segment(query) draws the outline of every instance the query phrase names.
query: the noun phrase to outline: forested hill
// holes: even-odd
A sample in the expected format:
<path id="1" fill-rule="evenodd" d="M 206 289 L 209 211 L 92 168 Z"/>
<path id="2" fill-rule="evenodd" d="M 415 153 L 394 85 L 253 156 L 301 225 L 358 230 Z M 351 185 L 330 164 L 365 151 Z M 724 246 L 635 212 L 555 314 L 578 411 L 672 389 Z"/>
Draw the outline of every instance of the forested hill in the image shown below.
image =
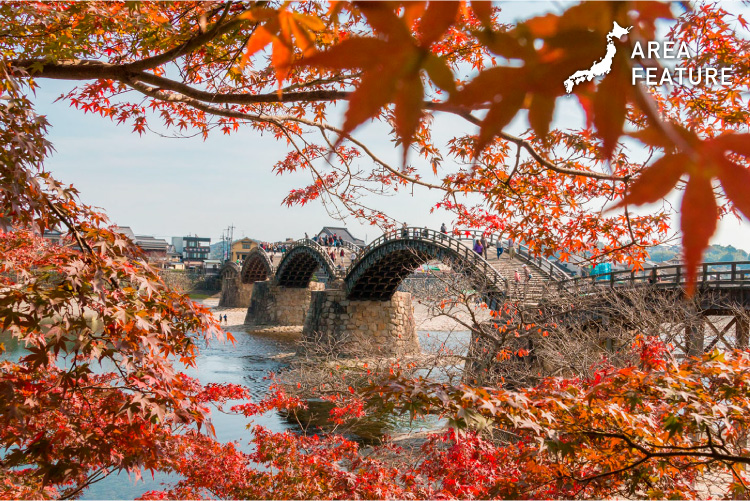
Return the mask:
<path id="1" fill-rule="evenodd" d="M 719 262 L 742 261 L 748 261 L 750 258 L 747 251 L 730 246 L 712 245 L 706 249 L 703 259 L 704 262 Z M 649 250 L 650 260 L 657 263 L 663 262 L 680 256 L 680 246 L 659 245 Z"/>

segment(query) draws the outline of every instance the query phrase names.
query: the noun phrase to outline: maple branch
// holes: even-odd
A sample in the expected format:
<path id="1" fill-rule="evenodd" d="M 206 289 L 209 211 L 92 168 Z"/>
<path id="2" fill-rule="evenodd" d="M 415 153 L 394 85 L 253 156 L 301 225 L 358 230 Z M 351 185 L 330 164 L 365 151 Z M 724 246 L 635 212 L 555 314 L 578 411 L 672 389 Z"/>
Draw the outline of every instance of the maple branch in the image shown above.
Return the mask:
<path id="1" fill-rule="evenodd" d="M 571 475 L 570 477 L 582 483 L 590 483 L 596 480 L 621 473 L 631 470 L 636 467 L 650 459 L 648 456 L 646 456 L 630 464 L 615 470 L 608 471 L 595 475 L 588 477 L 578 479 Z"/>
<path id="2" fill-rule="evenodd" d="M 733 476 L 738 483 L 740 483 L 745 491 L 748 491 L 748 487 L 741 475 L 736 471 L 736 464 L 732 463 L 724 462 L 725 466 L 728 467 L 731 472 L 732 472 Z"/>
<path id="3" fill-rule="evenodd" d="M 92 60 L 74 59 L 57 62 L 51 62 L 41 59 L 13 60 L 10 66 L 17 70 L 22 70 L 32 74 L 36 78 L 45 78 L 63 80 L 94 80 L 109 79 L 129 84 L 135 80 L 154 85 L 162 89 L 174 91 L 193 99 L 209 103 L 246 105 L 251 104 L 271 104 L 293 102 L 333 101 L 347 99 L 351 93 L 347 91 L 321 90 L 283 93 L 280 97 L 277 92 L 258 94 L 247 94 L 212 92 L 201 90 L 181 82 L 139 70 L 131 63 L 121 65 Z"/>
<path id="4" fill-rule="evenodd" d="M 418 178 L 408 175 L 391 166 L 376 155 L 363 143 L 355 139 L 349 134 L 344 134 L 342 130 L 327 124 L 288 115 L 282 116 L 255 114 L 251 114 L 209 105 L 184 95 L 178 95 L 170 93 L 145 85 L 135 79 L 128 79 L 125 83 L 145 95 L 167 102 L 178 102 L 183 103 L 210 114 L 256 122 L 268 123 L 284 129 L 283 122 L 295 122 L 317 128 L 322 131 L 326 130 L 341 135 L 361 149 L 375 162 L 393 174 L 411 183 L 423 186 L 432 189 L 445 189 L 441 186 L 423 181 Z"/>
<path id="5" fill-rule="evenodd" d="M 516 157 L 514 166 L 511 172 L 508 176 L 505 182 L 506 186 L 510 189 L 510 183 L 512 178 L 516 173 L 518 169 L 520 162 L 521 146 L 518 144 L 516 144 L 517 148 L 516 153 Z"/>
<path id="6" fill-rule="evenodd" d="M 55 63 L 37 59 L 30 60 L 16 60 L 11 63 L 12 67 L 30 72 L 36 70 L 35 77 L 68 80 L 111 79 L 125 83 L 145 94 L 154 97 L 133 84 L 137 81 L 157 86 L 150 91 L 165 90 L 177 92 L 193 101 L 182 100 L 172 97 L 168 99 L 158 98 L 167 101 L 180 101 L 212 114 L 220 114 L 199 107 L 199 103 L 205 106 L 207 103 L 247 105 L 252 104 L 269 104 L 303 102 L 335 101 L 348 99 L 352 92 L 337 90 L 317 90 L 281 93 L 247 94 L 216 92 L 201 90 L 184 83 L 140 70 L 134 63 L 119 65 L 97 61 L 76 59 Z M 609 181 L 626 181 L 627 177 L 615 176 L 608 174 L 566 168 L 551 162 L 542 156 L 530 142 L 514 135 L 501 131 L 498 136 L 524 149 L 538 163 L 546 169 L 569 176 L 580 176 Z M 466 110 L 444 103 L 427 101 L 422 104 L 425 109 L 454 114 L 463 118 L 476 126 L 481 126 L 481 120 Z M 228 117 L 250 119 L 239 115 L 221 115 Z M 424 184 L 413 178 L 404 180 L 418 184 Z M 341 134 L 340 130 L 326 126 L 327 129 Z M 340 80 L 355 76 L 340 76 Z M 394 169 L 393 174 L 401 175 Z M 346 138 L 353 141 L 351 136 Z"/>
<path id="7" fill-rule="evenodd" d="M 48 198 L 45 198 L 45 202 L 50 209 L 65 225 L 73 235 L 81 249 L 86 251 L 94 256 L 94 252 L 91 246 L 81 236 L 76 226 L 68 220 L 67 216 L 60 211 Z"/>
<path id="8" fill-rule="evenodd" d="M 304 102 L 333 101 L 347 99 L 350 94 L 348 91 L 322 90 L 292 92 L 282 93 L 280 97 L 277 92 L 258 94 L 246 94 L 211 92 L 200 90 L 180 82 L 145 72 L 141 72 L 134 74 L 130 74 L 129 78 L 135 78 L 163 89 L 175 91 L 192 98 L 205 102 L 219 104 L 236 104 L 240 105 L 255 104 L 270 104 L 294 102 Z"/>
<path id="9" fill-rule="evenodd" d="M 78 228 L 75 224 L 71 222 L 63 212 L 50 201 L 50 199 L 45 197 L 45 202 L 50 209 L 65 225 L 73 235 L 81 250 L 85 250 L 90 255 L 92 259 L 98 259 L 98 257 L 87 241 L 82 237 Z M 113 290 L 119 290 L 120 286 L 113 278 L 109 278 L 108 281 L 113 288 Z"/>
<path id="10" fill-rule="evenodd" d="M 96 471 L 87 477 L 86 481 L 75 487 L 71 490 L 61 495 L 60 499 L 72 499 L 78 494 L 86 488 L 95 483 L 107 477 L 110 473 L 108 467 L 102 466 Z"/>
<path id="11" fill-rule="evenodd" d="M 668 458 L 673 457 L 689 457 L 708 458 L 720 461 L 726 461 L 746 464 L 750 464 L 750 458 L 742 456 L 720 453 L 713 450 L 711 452 L 691 451 L 668 446 L 660 446 L 664 448 L 673 449 L 673 451 L 657 452 L 649 449 L 635 442 L 628 436 L 622 433 L 604 432 L 592 430 L 582 432 L 587 435 L 618 439 L 623 441 L 630 447 L 637 450 L 646 456 L 645 460 L 654 457 Z M 709 444 L 695 447 L 701 449 L 710 448 Z"/>
<path id="12" fill-rule="evenodd" d="M 168 99 L 158 98 L 167 101 L 180 101 L 213 114 L 219 114 L 199 107 L 199 103 L 203 105 L 207 103 L 246 105 L 347 100 L 351 94 L 351 91 L 329 90 L 317 90 L 281 93 L 246 94 L 211 92 L 198 89 L 184 83 L 143 71 L 138 71 L 134 63 L 118 65 L 97 61 L 76 59 L 54 63 L 38 59 L 31 60 L 16 60 L 11 63 L 12 67 L 29 71 L 39 70 L 35 77 L 67 80 L 110 79 L 125 83 L 143 93 L 155 97 L 132 84 L 138 81 L 156 86 L 159 90 L 170 90 L 181 94 L 192 101 L 182 100 L 172 97 Z M 524 149 L 538 163 L 546 169 L 565 175 L 580 176 L 609 181 L 625 181 L 627 177 L 615 176 L 607 174 L 566 168 L 553 163 L 542 156 L 531 143 L 524 139 L 501 131 L 498 136 Z M 476 126 L 481 126 L 481 120 L 465 110 L 443 103 L 428 101 L 423 103 L 424 109 L 454 114 L 463 118 Z M 234 118 L 245 118 L 241 115 L 221 115 Z M 340 133 L 338 129 L 325 127 L 329 130 Z M 406 180 L 421 184 L 413 178 Z M 347 139 L 352 140 L 349 135 Z"/>
<path id="13" fill-rule="evenodd" d="M 531 143 L 524 139 L 502 131 L 497 135 L 505 140 L 513 143 L 526 150 L 535 161 L 547 169 L 558 173 L 567 175 L 588 177 L 601 180 L 618 181 L 625 181 L 628 177 L 616 176 L 588 171 L 581 171 L 573 169 L 569 169 L 555 164 L 544 158 L 534 147 Z M 481 127 L 481 120 L 473 115 L 468 111 L 445 105 L 442 103 L 432 103 L 438 106 L 431 108 L 440 111 L 452 113 L 463 118 L 472 124 Z"/>
<path id="14" fill-rule="evenodd" d="M 287 139 L 305 161 L 316 178 L 321 181 L 321 185 L 326 193 L 333 199 L 337 198 L 341 200 L 345 207 L 349 208 L 347 202 L 340 197 L 337 193 L 331 191 L 329 185 L 321 174 L 315 167 L 311 158 L 305 153 L 304 149 L 299 147 L 286 129 L 282 129 L 282 133 L 287 137 Z M 304 138 L 300 139 L 304 142 Z M 331 215 L 330 211 L 326 211 Z M 322 196 L 320 200 L 323 200 Z"/>
<path id="15" fill-rule="evenodd" d="M 164 91 L 144 84 L 144 83 L 133 78 L 128 78 L 123 81 L 130 87 L 147 96 L 169 103 L 182 103 L 213 115 L 239 119 L 253 122 L 268 123 L 283 128 L 281 121 L 275 117 L 261 114 L 252 114 L 225 108 L 221 108 L 209 105 L 195 98 Z"/>

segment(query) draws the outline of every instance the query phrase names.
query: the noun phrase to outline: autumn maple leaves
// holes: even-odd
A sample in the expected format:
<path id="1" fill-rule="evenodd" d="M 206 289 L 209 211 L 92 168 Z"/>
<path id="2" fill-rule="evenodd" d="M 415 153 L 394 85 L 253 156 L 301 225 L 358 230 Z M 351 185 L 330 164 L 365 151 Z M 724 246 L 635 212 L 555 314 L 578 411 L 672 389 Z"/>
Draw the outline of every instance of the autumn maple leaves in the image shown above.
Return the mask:
<path id="1" fill-rule="evenodd" d="M 367 193 L 384 193 L 406 185 L 420 185 L 443 192 L 443 199 L 433 207 L 452 211 L 460 224 L 501 232 L 513 227 L 513 238 L 529 242 L 537 253 L 591 253 L 590 258 L 623 261 L 636 267 L 647 257 L 647 249 L 670 237 L 667 208 L 644 213 L 601 214 L 601 206 L 616 206 L 630 188 L 626 204 L 646 203 L 687 187 L 682 205 L 687 263 L 696 264 L 721 215 L 748 212 L 743 196 L 748 175 L 743 133 L 748 127 L 746 55 L 750 49 L 744 20 L 737 17 L 737 33 L 729 14 L 714 6 L 698 6 L 691 13 L 665 3 L 593 2 L 570 6 L 558 13 L 532 17 L 509 27 L 498 22 L 499 8 L 486 1 L 465 2 L 392 2 L 270 3 L 264 4 L 206 3 L 197 9 L 178 4 L 146 3 L 133 11 L 107 4 L 76 4 L 76 9 L 57 9 L 61 46 L 76 47 L 75 59 L 44 40 L 50 12 L 60 4 L 21 4 L 0 10 L 9 27 L 26 22 L 23 51 L 17 53 L 11 67 L 36 79 L 95 80 L 64 96 L 76 108 L 121 122 L 130 120 L 138 133 L 159 116 L 167 129 L 193 129 L 206 137 L 214 127 L 229 135 L 246 123 L 261 132 L 267 130 L 292 150 L 275 170 L 309 169 L 314 182 L 290 193 L 285 202 L 303 205 L 326 196 L 374 224 L 392 224 L 388 216 L 363 204 Z M 631 48 L 655 40 L 658 21 L 674 27 L 666 38 L 698 51 L 679 63 L 690 68 L 727 67 L 735 77 L 731 86 L 651 88 L 631 84 L 633 68 L 660 68 L 659 64 Z M 600 81 L 580 82 L 568 97 L 563 83 L 574 73 L 602 59 L 613 23 L 633 28 L 616 46 L 610 70 Z M 372 120 L 392 128 L 393 143 L 402 146 L 400 170 L 356 132 L 358 127 Z M 564 101 L 581 106 L 586 125 L 572 130 L 556 130 L 555 113 Z M 441 116 L 463 124 L 445 144 L 437 144 L 434 125 Z M 508 125 L 526 117 L 531 129 L 511 136 Z M 342 124 L 332 123 L 342 100 L 349 101 Z M 122 33 L 154 33 L 136 44 Z M 480 197 L 482 205 L 456 198 L 457 194 Z M 178 66 L 180 78 L 169 78 L 168 65 Z M 113 40 L 104 41 L 94 34 L 104 29 Z M 17 44 L 11 36 L 5 48 L 13 54 Z M 361 154 L 359 175 L 350 160 Z M 421 165 L 432 167 L 431 178 L 421 172 Z M 407 155 L 418 150 L 422 164 Z M 642 143 L 622 141 L 628 135 Z"/>
<path id="2" fill-rule="evenodd" d="M 357 127 L 371 119 L 378 119 L 392 104 L 392 125 L 403 150 L 403 166 L 427 109 L 459 115 L 479 125 L 473 153 L 476 158 L 492 143 L 507 138 L 504 129 L 525 109 L 535 142 L 547 143 L 554 111 L 565 91 L 562 83 L 569 75 L 599 59 L 613 22 L 634 27 L 625 45 L 655 37 L 657 19 L 675 19 L 668 4 L 646 4 L 633 11 L 627 5 L 601 2 L 574 6 L 561 13 L 532 18 L 508 29 L 497 24 L 491 2 L 430 2 L 399 3 L 383 2 L 333 2 L 328 15 L 320 18 L 280 9 L 253 9 L 242 16 L 258 23 L 246 46 L 245 59 L 272 44 L 271 64 L 275 67 L 279 90 L 290 71 L 302 68 L 329 78 L 349 74 L 347 111 L 336 146 L 349 137 Z M 687 177 L 681 205 L 684 257 L 691 270 L 697 265 L 724 209 L 718 202 L 712 179 L 719 178 L 724 193 L 738 211 L 750 217 L 750 204 L 743 194 L 750 181 L 744 157 L 750 153 L 746 135 L 727 131 L 711 134 L 677 126 L 658 116 L 653 95 L 629 82 L 632 67 L 653 62 L 629 59 L 631 51 L 624 47 L 614 57 L 611 70 L 598 84 L 588 83 L 577 86 L 574 92 L 590 124 L 596 127 L 602 161 L 612 158 L 628 128 L 639 129 L 630 135 L 644 143 L 653 152 L 665 154 L 637 175 L 614 176 L 608 181 L 629 183 L 628 195 L 614 207 L 651 203 L 663 198 Z M 474 66 L 465 82 L 455 76 L 462 68 L 452 57 L 457 36 L 470 37 L 480 45 L 485 62 Z M 332 26 L 343 9 L 360 20 L 362 29 L 335 36 Z M 557 167 L 551 162 L 541 163 L 546 168 Z M 302 53 L 295 58 L 295 47 Z"/>
<path id="3" fill-rule="evenodd" d="M 365 3 L 359 6 L 376 36 L 372 37 L 353 36 L 346 39 L 324 52 L 317 53 L 300 61 L 299 66 L 323 68 L 331 70 L 362 71 L 360 83 L 349 97 L 349 104 L 342 130 L 341 141 L 357 127 L 369 119 L 377 117 L 381 109 L 390 103 L 394 103 L 394 123 L 396 132 L 403 144 L 403 163 L 423 115 L 425 89 L 422 82 L 421 71 L 425 71 L 436 86 L 449 93 L 455 92 L 456 88 L 452 71 L 446 60 L 431 51 L 431 45 L 441 38 L 456 21 L 459 10 L 459 2 L 433 3 L 425 7 L 417 3 L 404 10 L 404 17 L 399 17 L 395 11 L 381 4 Z M 416 37 L 410 28 L 410 21 L 414 23 L 420 14 Z"/>
<path id="4" fill-rule="evenodd" d="M 618 207 L 628 204 L 640 205 L 655 202 L 662 199 L 679 184 L 684 175 L 688 177 L 680 208 L 685 262 L 687 266 L 689 289 L 693 289 L 696 273 L 696 267 L 716 228 L 720 210 L 717 204 L 713 179 L 718 178 L 725 194 L 745 217 L 750 218 L 750 201 L 742 189 L 750 186 L 750 171 L 737 161 L 741 156 L 750 156 L 750 134 L 726 133 L 710 139 L 702 140 L 695 134 L 676 124 L 662 124 L 661 128 L 653 126 L 632 135 L 651 147 L 664 149 L 665 155 L 641 172 Z M 683 150 L 677 150 L 676 143 L 681 143 Z"/>

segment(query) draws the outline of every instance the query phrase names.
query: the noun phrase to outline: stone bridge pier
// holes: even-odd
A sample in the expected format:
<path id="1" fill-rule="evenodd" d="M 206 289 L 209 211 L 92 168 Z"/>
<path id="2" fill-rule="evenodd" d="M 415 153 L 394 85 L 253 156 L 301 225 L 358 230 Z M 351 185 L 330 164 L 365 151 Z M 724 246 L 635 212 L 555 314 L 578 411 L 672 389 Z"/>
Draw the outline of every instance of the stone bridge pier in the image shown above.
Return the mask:
<path id="1" fill-rule="evenodd" d="M 237 264 L 228 262 L 220 269 L 221 287 L 221 294 L 219 302 L 219 307 L 242 307 L 247 308 L 250 303 L 253 286 L 253 282 L 243 281 L 242 276 L 242 268 Z"/>
<path id="2" fill-rule="evenodd" d="M 230 277 L 222 280 L 222 287 L 219 305 L 221 307 L 249 307 L 253 291 L 253 284 L 242 283 L 238 274 L 236 277 Z"/>
<path id="3" fill-rule="evenodd" d="M 325 283 L 311 282 L 308 287 L 286 287 L 278 285 L 272 279 L 253 283 L 252 295 L 245 320 L 245 325 L 260 326 L 300 326 L 304 324 L 310 304 L 311 292 L 324 289 Z"/>
<path id="4" fill-rule="evenodd" d="M 337 355 L 364 355 L 397 356 L 419 353 L 420 349 L 415 325 L 411 294 L 397 291 L 389 300 L 356 300 L 348 299 L 344 289 L 329 289 L 318 291 L 312 291 L 309 311 L 303 327 L 303 340 L 316 348 Z"/>

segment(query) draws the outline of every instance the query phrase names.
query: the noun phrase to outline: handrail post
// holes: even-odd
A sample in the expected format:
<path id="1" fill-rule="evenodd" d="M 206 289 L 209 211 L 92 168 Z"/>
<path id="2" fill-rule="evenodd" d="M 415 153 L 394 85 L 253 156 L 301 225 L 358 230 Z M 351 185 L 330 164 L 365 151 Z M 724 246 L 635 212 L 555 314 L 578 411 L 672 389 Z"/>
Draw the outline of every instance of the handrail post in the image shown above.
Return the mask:
<path id="1" fill-rule="evenodd" d="M 731 281 L 734 282 L 735 282 L 736 278 L 736 262 L 733 262 L 731 265 Z"/>

